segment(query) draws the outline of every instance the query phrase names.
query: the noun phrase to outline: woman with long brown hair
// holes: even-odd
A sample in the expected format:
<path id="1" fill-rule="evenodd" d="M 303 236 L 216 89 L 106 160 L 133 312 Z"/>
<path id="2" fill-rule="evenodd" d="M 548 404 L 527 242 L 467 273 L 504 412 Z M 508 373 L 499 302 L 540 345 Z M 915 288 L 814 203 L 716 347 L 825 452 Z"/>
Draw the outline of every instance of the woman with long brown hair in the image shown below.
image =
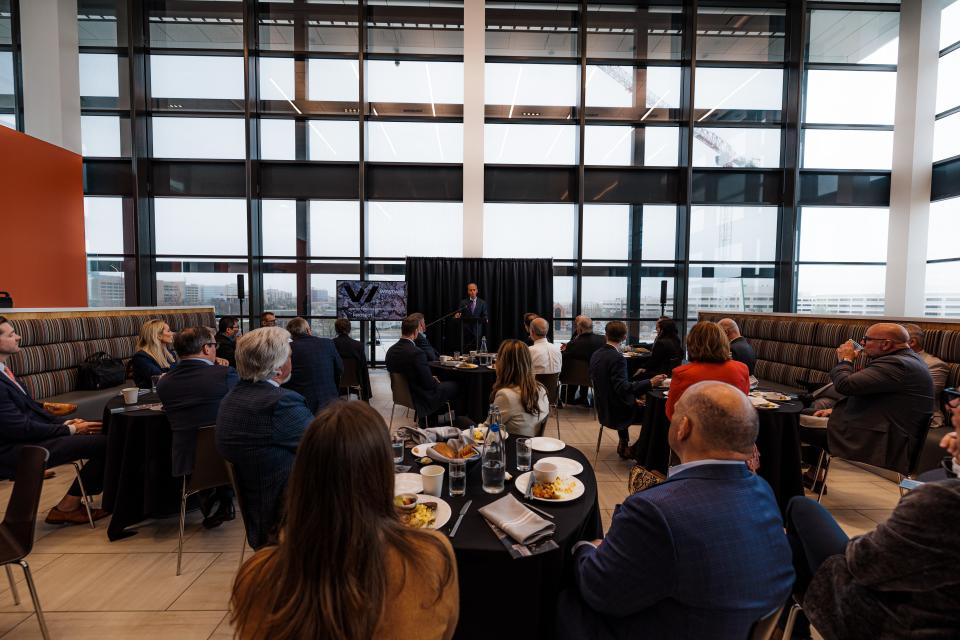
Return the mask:
<path id="1" fill-rule="evenodd" d="M 705 380 L 715 380 L 729 383 L 749 395 L 749 372 L 746 365 L 732 359 L 729 341 L 724 331 L 718 324 L 708 321 L 702 321 L 694 325 L 687 337 L 687 352 L 689 363 L 673 370 L 666 411 L 667 418 L 672 418 L 673 408 L 687 387 Z"/>
<path id="2" fill-rule="evenodd" d="M 301 441 L 287 489 L 286 508 L 279 544 L 259 550 L 241 569 L 234 584 L 232 621 L 239 637 L 245 640 L 289 640 L 305 638 L 331 640 L 402 639 L 406 638 L 449 639 L 453 634 L 460 610 L 456 567 L 451 544 L 436 531 L 410 529 L 401 524 L 394 507 L 394 467 L 388 430 L 381 416 L 365 402 L 335 402 L 319 413 Z"/>
<path id="3" fill-rule="evenodd" d="M 539 426 L 549 414 L 549 400 L 543 386 L 537 382 L 533 370 L 528 346 L 517 340 L 504 340 L 498 351 L 496 365 L 496 378 L 490 400 L 501 410 L 502 426 L 511 434 L 523 436 L 535 436 Z"/>

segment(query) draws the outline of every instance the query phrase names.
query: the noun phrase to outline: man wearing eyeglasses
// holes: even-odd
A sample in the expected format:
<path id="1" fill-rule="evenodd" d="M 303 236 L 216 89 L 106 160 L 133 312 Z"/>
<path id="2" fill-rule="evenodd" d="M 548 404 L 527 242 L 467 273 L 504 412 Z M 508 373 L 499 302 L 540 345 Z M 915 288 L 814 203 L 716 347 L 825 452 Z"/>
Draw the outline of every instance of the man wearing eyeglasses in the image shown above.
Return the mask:
<path id="1" fill-rule="evenodd" d="M 869 328 L 859 343 L 869 359 L 863 369 L 855 372 L 853 364 L 860 350 L 851 339 L 836 349 L 838 364 L 829 372 L 836 391 L 844 396 L 833 409 L 817 413 L 829 416 L 827 429 L 801 428 L 801 439 L 834 455 L 905 473 L 909 467 L 910 454 L 923 445 L 923 435 L 931 417 L 934 394 L 933 381 L 926 363 L 908 346 L 909 334 L 902 326 L 892 323 L 877 323 Z"/>
<path id="2" fill-rule="evenodd" d="M 179 477 L 190 475 L 194 469 L 197 435 L 199 428 L 215 425 L 221 400 L 239 380 L 236 371 L 217 355 L 217 343 L 213 330 L 207 327 L 190 327 L 179 332 L 174 339 L 174 347 L 180 359 L 179 363 L 160 379 L 156 388 L 172 430 L 172 476 Z M 234 518 L 233 493 L 228 487 L 220 487 L 201 498 L 201 509 L 205 517 L 203 523 L 206 528 L 212 528 Z"/>

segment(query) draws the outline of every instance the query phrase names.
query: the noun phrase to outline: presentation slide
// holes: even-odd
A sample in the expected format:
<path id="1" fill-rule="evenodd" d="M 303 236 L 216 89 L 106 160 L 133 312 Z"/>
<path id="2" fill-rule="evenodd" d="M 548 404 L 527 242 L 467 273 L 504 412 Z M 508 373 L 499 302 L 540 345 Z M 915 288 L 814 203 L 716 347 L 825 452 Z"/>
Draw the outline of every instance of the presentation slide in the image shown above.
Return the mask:
<path id="1" fill-rule="evenodd" d="M 407 315 L 407 283 L 403 281 L 357 281 L 337 280 L 337 316 L 353 320 L 367 320 L 400 321 Z"/>

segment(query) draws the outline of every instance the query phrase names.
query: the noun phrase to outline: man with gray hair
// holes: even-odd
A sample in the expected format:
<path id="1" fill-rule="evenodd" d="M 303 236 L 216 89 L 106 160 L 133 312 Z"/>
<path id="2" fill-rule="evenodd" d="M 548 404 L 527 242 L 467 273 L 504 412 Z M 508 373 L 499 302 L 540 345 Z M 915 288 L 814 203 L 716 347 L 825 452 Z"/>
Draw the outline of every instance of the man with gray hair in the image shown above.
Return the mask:
<path id="1" fill-rule="evenodd" d="M 261 327 L 242 336 L 237 340 L 236 359 L 240 381 L 221 401 L 216 424 L 216 444 L 221 455 L 234 466 L 235 479 L 243 511 L 247 540 L 252 548 L 257 549 L 275 540 L 282 513 L 282 497 L 301 437 L 314 417 L 301 394 L 280 386 L 290 379 L 292 367 L 291 359 L 290 332 L 280 327 Z"/>
<path id="2" fill-rule="evenodd" d="M 748 341 L 741 334 L 738 325 L 732 318 L 723 318 L 717 323 L 725 333 L 730 343 L 730 346 L 732 359 L 744 363 L 748 368 L 750 375 L 753 377 L 757 359 L 755 351 Z"/>
<path id="3" fill-rule="evenodd" d="M 581 314 L 574 319 L 574 335 L 568 343 L 561 345 L 562 357 L 562 374 L 568 371 L 574 361 L 582 362 L 584 367 L 588 367 L 593 354 L 606 343 L 604 336 L 595 334 L 593 330 L 593 322 L 591 318 Z M 588 404 L 588 387 L 568 385 L 566 389 L 567 397 L 563 400 L 571 404 Z"/>
<path id="4" fill-rule="evenodd" d="M 933 414 L 930 425 L 931 429 L 935 429 L 944 426 L 944 417 L 940 409 L 939 399 L 946 384 L 950 369 L 949 365 L 939 358 L 925 351 L 924 339 L 925 335 L 924 330 L 916 324 L 908 323 L 903 325 L 909 335 L 908 345 L 925 363 L 929 369 L 934 386 L 934 395 Z"/>
<path id="5" fill-rule="evenodd" d="M 303 396 L 310 411 L 315 415 L 327 404 L 339 397 L 338 388 L 344 368 L 343 362 L 332 339 L 313 336 L 309 322 L 300 316 L 289 321 L 286 326 L 292 337 L 291 347 L 292 368 L 291 379 L 282 386 L 297 392 Z"/>
<path id="6" fill-rule="evenodd" d="M 547 338 L 549 324 L 545 318 L 536 318 L 531 321 L 530 328 L 530 336 L 534 343 L 529 348 L 534 374 L 545 374 L 560 373 L 562 366 L 562 353 L 559 346 L 550 342 Z"/>
<path id="7" fill-rule="evenodd" d="M 670 469 L 667 481 L 629 496 L 614 515 L 605 539 L 574 545 L 574 573 L 579 593 L 565 592 L 560 598 L 558 629 L 560 638 L 575 638 L 678 637 L 728 639 L 746 638 L 753 623 L 785 603 L 794 581 L 790 549 L 776 500 L 768 483 L 749 471 L 745 462 L 751 457 L 758 430 L 758 415 L 745 395 L 735 387 L 719 381 L 705 381 L 689 386 L 675 407 L 667 439 L 682 463 Z"/>

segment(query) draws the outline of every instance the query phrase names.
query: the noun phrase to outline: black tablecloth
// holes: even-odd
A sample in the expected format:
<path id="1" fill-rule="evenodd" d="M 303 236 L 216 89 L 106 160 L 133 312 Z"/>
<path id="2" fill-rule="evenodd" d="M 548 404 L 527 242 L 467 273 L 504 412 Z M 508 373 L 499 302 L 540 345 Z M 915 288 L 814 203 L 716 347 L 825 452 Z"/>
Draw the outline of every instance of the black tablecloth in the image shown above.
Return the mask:
<path id="1" fill-rule="evenodd" d="M 627 361 L 628 375 L 631 380 L 639 369 L 644 367 L 652 354 L 646 353 L 623 358 Z"/>
<path id="2" fill-rule="evenodd" d="M 148 518 L 168 516 L 178 512 L 181 492 L 181 480 L 172 476 L 171 447 L 171 432 L 167 418 L 162 411 L 144 410 L 112 414 L 109 409 L 124 406 L 122 398 L 118 397 L 109 401 L 104 412 L 103 423 L 108 439 L 103 498 L 103 507 L 112 514 L 107 537 L 112 541 L 134 535 L 124 529 Z M 159 402 L 156 394 L 140 395 L 140 405 Z"/>
<path id="3" fill-rule="evenodd" d="M 442 381 L 454 381 L 458 386 L 458 393 L 452 404 L 457 416 L 467 416 L 477 423 L 485 421 L 491 400 L 491 394 L 496 376 L 496 371 L 486 366 L 479 366 L 475 369 L 471 369 L 442 366 L 439 362 L 430 363 L 432 374 Z"/>
<path id="4" fill-rule="evenodd" d="M 581 498 L 566 504 L 550 504 L 539 501 L 532 503 L 555 516 L 557 549 L 537 556 L 513 559 L 479 512 L 480 508 L 504 496 L 508 492 L 519 498 L 512 481 L 506 483 L 504 493 L 493 495 L 485 493 L 482 488 L 480 462 L 468 463 L 466 495 L 462 497 L 449 497 L 447 473 L 444 474 L 442 497 L 452 508 L 452 519 L 442 529 L 445 534 L 450 532 L 464 503 L 469 499 L 474 500 L 455 537 L 451 539 L 458 565 L 460 593 L 460 616 L 455 638 L 466 639 L 503 636 L 529 639 L 555 637 L 554 626 L 558 593 L 572 584 L 571 550 L 576 541 L 602 538 L 602 527 L 598 503 L 596 478 L 587 457 L 569 444 L 564 450 L 551 453 L 533 452 L 533 462 L 545 457 L 560 456 L 576 459 L 585 469 L 578 477 L 585 485 L 586 492 Z M 515 436 L 506 440 L 507 469 L 516 479 Z M 419 466 L 407 449 L 404 463 L 414 465 L 410 472 L 419 473 Z"/>
<path id="5" fill-rule="evenodd" d="M 803 407 L 799 401 L 782 402 L 777 410 L 758 410 L 760 420 L 757 446 L 760 453 L 760 467 L 757 474 L 768 481 L 777 499 L 781 512 L 785 511 L 787 502 L 794 496 L 803 495 L 799 432 L 799 416 Z M 667 438 L 669 422 L 666 416 L 666 400 L 662 390 L 652 390 L 646 394 L 646 406 L 641 433 L 634 451 L 638 463 L 649 469 L 667 472 L 671 455 Z"/>

